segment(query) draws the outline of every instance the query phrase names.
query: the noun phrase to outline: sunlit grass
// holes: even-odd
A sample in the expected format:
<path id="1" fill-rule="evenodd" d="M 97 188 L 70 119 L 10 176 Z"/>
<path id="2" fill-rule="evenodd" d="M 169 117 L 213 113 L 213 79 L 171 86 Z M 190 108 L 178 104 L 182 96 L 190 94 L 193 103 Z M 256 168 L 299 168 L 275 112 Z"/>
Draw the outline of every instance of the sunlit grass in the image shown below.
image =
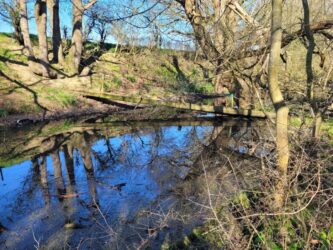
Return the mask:
<path id="1" fill-rule="evenodd" d="M 323 122 L 322 127 L 321 127 L 323 132 L 327 134 L 328 135 L 330 139 L 330 142 L 333 146 L 333 119 L 329 119 L 329 120 Z"/>
<path id="2" fill-rule="evenodd" d="M 58 88 L 50 87 L 42 87 L 38 92 L 39 94 L 47 100 L 48 100 L 54 103 L 54 104 L 57 103 L 64 107 L 75 106 L 77 103 L 77 99 L 75 95 L 69 93 L 69 92 L 62 90 Z"/>
<path id="3" fill-rule="evenodd" d="M 302 126 L 311 126 L 312 122 L 312 118 L 308 117 L 303 117 L 305 118 L 301 117 L 293 116 L 289 118 L 289 124 L 291 127 L 298 128 Z"/>

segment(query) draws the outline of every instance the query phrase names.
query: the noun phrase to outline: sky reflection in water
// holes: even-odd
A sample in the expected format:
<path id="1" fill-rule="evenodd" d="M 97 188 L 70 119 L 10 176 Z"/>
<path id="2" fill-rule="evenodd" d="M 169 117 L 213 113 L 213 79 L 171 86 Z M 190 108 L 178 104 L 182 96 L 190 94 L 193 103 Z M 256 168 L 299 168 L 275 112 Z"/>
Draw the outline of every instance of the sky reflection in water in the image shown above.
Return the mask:
<path id="1" fill-rule="evenodd" d="M 50 153 L 45 156 L 47 175 L 43 177 L 43 157 L 38 157 L 35 163 L 30 160 L 2 169 L 3 178 L 0 182 L 0 223 L 6 226 L 9 230 L 0 236 L 0 242 L 13 238 L 18 246 L 25 246 L 20 240 L 31 240 L 32 232 L 42 237 L 44 243 L 56 234 L 67 223 L 75 223 L 85 228 L 89 228 L 95 223 L 96 205 L 105 213 L 106 219 L 112 224 L 132 220 L 141 208 L 146 208 L 163 192 L 172 188 L 173 184 L 180 180 L 175 171 L 170 169 L 188 162 L 191 158 L 192 149 L 207 142 L 213 126 L 171 126 L 152 129 L 138 129 L 133 133 L 128 133 L 116 137 L 102 138 L 86 135 L 87 139 L 83 144 L 81 149 L 74 146 L 70 159 L 62 147 L 58 152 L 53 152 L 53 158 Z M 53 162 L 58 158 L 60 164 L 58 168 Z M 73 165 L 73 171 L 68 165 L 68 159 Z M 83 150 L 85 143 L 89 149 L 88 151 Z M 20 235 L 19 239 L 15 237 L 14 232 Z"/>

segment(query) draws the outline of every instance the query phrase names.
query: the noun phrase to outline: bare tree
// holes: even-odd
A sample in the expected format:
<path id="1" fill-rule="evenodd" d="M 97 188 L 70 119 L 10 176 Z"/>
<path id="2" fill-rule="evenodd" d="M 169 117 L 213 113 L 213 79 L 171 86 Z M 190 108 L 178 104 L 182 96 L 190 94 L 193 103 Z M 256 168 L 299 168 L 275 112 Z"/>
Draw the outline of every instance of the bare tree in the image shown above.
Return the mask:
<path id="1" fill-rule="evenodd" d="M 10 23 L 14 29 L 14 37 L 16 40 L 20 45 L 24 45 L 24 42 L 22 33 L 20 25 L 20 9 L 19 0 L 9 1 L 5 0 L 1 0 L 3 1 L 0 1 L 0 17 L 6 22 Z"/>
<path id="2" fill-rule="evenodd" d="M 105 41 L 110 33 L 110 24 L 111 23 L 106 20 L 105 20 L 104 16 L 107 16 L 107 13 L 104 13 L 109 11 L 109 9 L 105 9 L 105 8 L 97 4 L 95 6 L 88 11 L 87 10 L 86 16 L 88 19 L 85 30 L 84 35 L 84 40 L 88 40 L 89 35 L 95 30 L 99 37 L 99 42 L 100 48 L 104 46 Z"/>
<path id="3" fill-rule="evenodd" d="M 110 33 L 110 28 L 108 24 L 108 23 L 102 21 L 98 21 L 96 27 L 96 29 L 99 35 L 99 43 L 101 47 L 103 47 L 105 42 L 107 38 Z"/>
<path id="4" fill-rule="evenodd" d="M 115 53 L 121 52 L 121 48 L 124 43 L 125 43 L 126 35 L 123 29 L 122 24 L 121 22 L 117 22 L 113 24 L 110 30 L 111 33 L 116 40 L 116 44 Z"/>
<path id="5" fill-rule="evenodd" d="M 289 156 L 288 127 L 288 117 L 289 109 L 284 100 L 279 84 L 279 66 L 282 38 L 282 0 L 272 0 L 272 14 L 271 35 L 270 54 L 268 70 L 269 70 L 268 75 L 270 95 L 276 112 L 276 138 L 277 160 L 277 168 L 279 175 L 279 180 L 277 184 L 277 189 L 275 195 L 275 205 L 278 210 L 284 205 L 284 190 L 286 185 Z"/>

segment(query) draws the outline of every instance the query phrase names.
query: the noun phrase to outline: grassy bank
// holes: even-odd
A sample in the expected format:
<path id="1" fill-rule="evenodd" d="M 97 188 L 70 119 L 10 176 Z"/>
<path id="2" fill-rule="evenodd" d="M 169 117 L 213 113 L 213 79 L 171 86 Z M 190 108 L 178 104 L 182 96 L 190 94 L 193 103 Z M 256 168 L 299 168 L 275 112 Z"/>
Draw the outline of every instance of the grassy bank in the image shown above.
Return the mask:
<path id="1" fill-rule="evenodd" d="M 42 114 L 45 110 L 49 114 L 59 113 L 85 109 L 93 109 L 100 104 L 82 97 L 73 91 L 82 90 L 88 90 L 98 92 L 107 92 L 115 94 L 125 94 L 135 96 L 160 97 L 169 98 L 189 92 L 208 93 L 213 92 L 213 85 L 209 79 L 211 72 L 206 62 L 193 60 L 194 55 L 189 52 L 142 48 L 131 49 L 124 47 L 117 51 L 112 44 L 106 44 L 102 50 L 97 49 L 97 44 L 87 43 L 83 59 L 83 63 L 91 69 L 91 75 L 70 77 L 67 65 L 51 64 L 58 73 L 58 79 L 46 79 L 29 72 L 27 57 L 22 54 L 22 49 L 9 34 L 0 33 L 0 69 L 2 73 L 0 77 L 1 86 L 0 91 L 0 119 L 13 115 L 29 115 Z M 31 36 L 35 46 L 34 49 L 37 55 L 36 36 Z"/>

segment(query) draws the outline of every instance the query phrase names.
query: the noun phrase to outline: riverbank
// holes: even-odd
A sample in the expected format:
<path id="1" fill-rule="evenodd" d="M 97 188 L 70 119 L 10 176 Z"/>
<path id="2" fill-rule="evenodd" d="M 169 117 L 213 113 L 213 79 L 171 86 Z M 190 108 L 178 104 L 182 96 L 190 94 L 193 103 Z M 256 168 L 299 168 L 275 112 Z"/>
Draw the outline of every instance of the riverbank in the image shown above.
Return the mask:
<path id="1" fill-rule="evenodd" d="M 213 72 L 209 63 L 205 60 L 199 57 L 194 60 L 190 52 L 175 51 L 158 49 L 152 50 L 141 48 L 128 52 L 125 47 L 121 54 L 113 49 L 113 45 L 107 45 L 105 49 L 97 53 L 92 44 L 87 44 L 84 61 L 89 61 L 89 71 L 87 75 L 73 76 L 69 75 L 66 65 L 52 64 L 52 66 L 58 73 L 58 79 L 47 79 L 32 73 L 29 69 L 26 56 L 22 55 L 22 49 L 9 34 L 0 33 L 0 126 L 17 126 L 19 122 L 26 119 L 27 123 L 80 117 L 95 115 L 109 115 L 124 109 L 123 107 L 107 104 L 83 97 L 85 92 L 126 96 L 133 99 L 143 98 L 183 103 L 188 98 L 193 98 L 192 93 L 208 96 L 214 92 L 212 81 Z M 311 121 L 304 124 L 299 121 L 303 119 L 298 106 L 290 108 L 296 116 L 291 118 L 291 128 L 297 128 L 303 126 L 311 127 Z M 330 119 L 326 119 L 323 124 L 324 133 L 333 138 L 332 123 Z M 264 107 L 268 111 L 272 111 L 273 107 Z M 36 39 L 32 39 L 36 46 Z M 255 107 L 260 110 L 262 106 Z M 141 105 L 135 105 L 136 109 Z"/>
<path id="2" fill-rule="evenodd" d="M 152 98 L 160 97 L 178 99 L 191 92 L 212 94 L 214 88 L 210 79 L 211 70 L 209 64 L 204 60 L 198 59 L 194 62 L 192 54 L 188 52 L 141 48 L 129 51 L 124 48 L 120 52 L 115 50 L 111 44 L 106 44 L 104 49 L 97 51 L 95 45 L 87 43 L 83 60 L 86 68 L 85 73 L 80 75 L 71 75 L 66 64 L 51 64 L 52 69 L 57 72 L 57 79 L 47 79 L 32 73 L 28 65 L 28 59 L 22 52 L 22 47 L 16 43 L 10 34 L 0 33 L 0 123 L 6 126 L 19 119 L 25 119 L 40 120 L 46 112 L 46 119 L 65 117 L 78 114 L 83 115 L 92 113 L 109 112 L 110 107 L 84 97 L 76 92 L 92 91 L 100 93 L 109 93 L 136 97 L 141 96 Z M 34 44 L 34 50 L 38 51 L 36 38 L 32 36 L 32 40 Z"/>

